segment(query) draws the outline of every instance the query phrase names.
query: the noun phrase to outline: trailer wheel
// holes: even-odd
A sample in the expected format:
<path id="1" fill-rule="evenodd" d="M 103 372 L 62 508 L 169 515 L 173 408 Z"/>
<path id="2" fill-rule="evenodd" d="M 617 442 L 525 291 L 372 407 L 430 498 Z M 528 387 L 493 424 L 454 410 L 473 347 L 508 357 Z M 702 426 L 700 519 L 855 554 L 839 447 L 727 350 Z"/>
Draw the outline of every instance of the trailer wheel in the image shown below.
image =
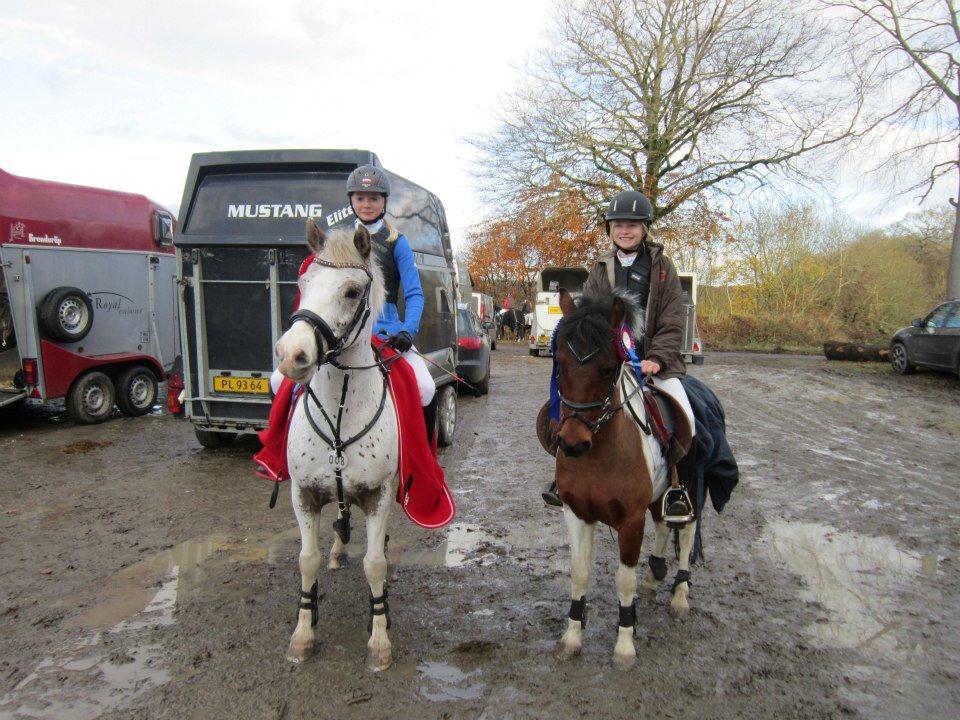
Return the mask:
<path id="1" fill-rule="evenodd" d="M 228 446 L 236 439 L 237 433 L 203 430 L 195 427 L 195 436 L 202 447 L 212 449 Z"/>
<path id="2" fill-rule="evenodd" d="M 535 349 L 530 349 L 529 351 L 529 355 L 533 357 L 535 357 L 539 356 L 539 351 Z"/>
<path id="3" fill-rule="evenodd" d="M 447 384 L 437 390 L 438 397 L 437 402 L 437 441 L 439 447 L 449 447 L 452 443 L 456 427 L 457 415 L 457 402 L 454 384 Z"/>
<path id="4" fill-rule="evenodd" d="M 86 293 L 76 287 L 59 287 L 50 291 L 44 298 L 40 306 L 39 315 L 41 327 L 50 338 L 64 342 L 77 342 L 87 335 L 92 326 L 94 316 L 92 302 Z"/>
<path id="5" fill-rule="evenodd" d="M 155 403 L 158 395 L 158 388 L 156 375 L 150 368 L 141 365 L 128 368 L 118 378 L 116 387 L 117 393 L 116 403 L 122 413 L 132 417 L 141 416 L 149 412 Z"/>
<path id="6" fill-rule="evenodd" d="M 116 394 L 113 383 L 107 375 L 99 371 L 91 371 L 81 376 L 75 381 L 68 394 L 66 402 L 66 409 L 71 418 L 79 424 L 93 424 L 102 422 L 108 418 L 113 412 Z"/>

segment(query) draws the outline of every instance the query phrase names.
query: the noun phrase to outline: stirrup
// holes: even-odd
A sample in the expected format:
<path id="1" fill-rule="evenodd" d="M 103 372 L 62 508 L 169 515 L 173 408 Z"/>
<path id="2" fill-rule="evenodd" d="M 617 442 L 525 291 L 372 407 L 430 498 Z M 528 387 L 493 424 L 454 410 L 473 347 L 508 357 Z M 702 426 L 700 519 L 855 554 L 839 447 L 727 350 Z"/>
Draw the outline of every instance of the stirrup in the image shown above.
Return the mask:
<path id="1" fill-rule="evenodd" d="M 555 482 L 550 482 L 546 487 L 541 494 L 543 501 L 549 506 L 558 507 L 562 507 L 562 501 L 559 496 Z"/>
<path id="2" fill-rule="evenodd" d="M 664 494 L 662 499 L 661 506 L 662 520 L 667 523 L 667 526 L 672 529 L 678 529 L 682 528 L 695 519 L 693 507 L 686 489 L 682 487 L 677 488 L 668 488 Z M 668 509 L 675 504 L 682 505 L 682 509 L 673 508 L 673 514 L 668 513 Z"/>

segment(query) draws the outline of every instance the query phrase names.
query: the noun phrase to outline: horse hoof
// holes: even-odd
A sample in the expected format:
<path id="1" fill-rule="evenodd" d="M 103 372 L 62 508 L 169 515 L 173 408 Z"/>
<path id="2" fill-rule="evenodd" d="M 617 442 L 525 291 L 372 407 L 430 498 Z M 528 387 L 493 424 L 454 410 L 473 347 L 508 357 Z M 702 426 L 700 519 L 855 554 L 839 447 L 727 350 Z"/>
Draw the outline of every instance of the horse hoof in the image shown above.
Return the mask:
<path id="1" fill-rule="evenodd" d="M 378 650 L 369 649 L 368 651 L 366 664 L 368 669 L 374 672 L 380 672 L 384 671 L 390 667 L 392 663 L 392 655 L 390 647 Z"/>
<path id="2" fill-rule="evenodd" d="M 299 641 L 291 640 L 286 655 L 287 660 L 294 663 L 300 663 L 306 661 L 314 651 L 314 642 L 312 639 L 308 641 Z"/>
<path id="3" fill-rule="evenodd" d="M 331 555 L 328 562 L 327 568 L 330 570 L 336 570 L 341 568 L 341 564 L 339 558 L 335 556 Z"/>
<path id="4" fill-rule="evenodd" d="M 557 659 L 563 661 L 571 659 L 577 656 L 581 653 L 582 645 L 561 641 L 558 646 L 556 652 Z"/>
<path id="5" fill-rule="evenodd" d="M 659 588 L 660 583 L 653 575 L 650 569 L 647 568 L 639 585 L 640 589 L 649 593 L 655 594 Z"/>
<path id="6" fill-rule="evenodd" d="M 631 669 L 635 665 L 636 659 L 635 651 L 633 654 L 621 654 L 615 653 L 613 659 L 614 667 L 619 670 L 624 671 Z"/>
<path id="7" fill-rule="evenodd" d="M 678 587 L 673 596 L 671 603 L 671 610 L 675 616 L 682 616 L 687 614 L 690 609 L 685 589 Z"/>

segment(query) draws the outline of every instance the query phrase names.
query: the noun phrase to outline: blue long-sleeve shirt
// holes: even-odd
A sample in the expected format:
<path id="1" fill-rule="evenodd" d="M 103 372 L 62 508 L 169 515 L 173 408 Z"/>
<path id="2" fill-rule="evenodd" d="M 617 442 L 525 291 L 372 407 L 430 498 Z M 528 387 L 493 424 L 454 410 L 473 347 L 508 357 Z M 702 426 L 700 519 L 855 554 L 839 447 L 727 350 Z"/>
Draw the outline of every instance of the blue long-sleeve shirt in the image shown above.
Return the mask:
<path id="1" fill-rule="evenodd" d="M 401 320 L 396 303 L 386 302 L 374 326 L 374 332 L 384 338 L 395 335 L 403 330 L 415 337 L 418 332 L 424 306 L 424 296 L 413 252 L 406 237 L 401 234 L 397 239 L 386 244 L 392 248 L 392 255 L 399 273 L 399 283 L 403 290 L 404 304 L 404 315 Z M 399 288 L 387 287 L 387 296 L 397 296 Z M 387 282 L 391 282 L 391 273 L 385 273 Z"/>

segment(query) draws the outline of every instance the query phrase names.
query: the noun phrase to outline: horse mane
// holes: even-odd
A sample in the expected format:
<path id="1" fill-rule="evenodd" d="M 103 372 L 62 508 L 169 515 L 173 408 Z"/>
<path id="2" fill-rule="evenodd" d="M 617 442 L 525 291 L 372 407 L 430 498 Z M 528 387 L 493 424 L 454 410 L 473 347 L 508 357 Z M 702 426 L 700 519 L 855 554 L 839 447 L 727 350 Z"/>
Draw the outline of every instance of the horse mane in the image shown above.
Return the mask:
<path id="1" fill-rule="evenodd" d="M 564 319 L 557 336 L 557 344 L 570 342 L 581 351 L 587 351 L 596 348 L 613 349 L 616 328 L 611 325 L 610 318 L 615 298 L 624 302 L 626 313 L 625 319 L 636 334 L 640 335 L 643 331 L 643 319 L 636 296 L 619 288 L 596 297 L 583 296 L 577 302 L 577 307 L 572 314 Z"/>
<path id="2" fill-rule="evenodd" d="M 386 300 L 383 277 L 375 253 L 372 248 L 366 261 L 361 255 L 354 243 L 354 231 L 346 229 L 339 228 L 331 231 L 324 241 L 319 257 L 326 261 L 340 265 L 345 264 L 352 264 L 367 265 L 373 277 L 369 303 L 372 318 L 378 318 Z"/>

